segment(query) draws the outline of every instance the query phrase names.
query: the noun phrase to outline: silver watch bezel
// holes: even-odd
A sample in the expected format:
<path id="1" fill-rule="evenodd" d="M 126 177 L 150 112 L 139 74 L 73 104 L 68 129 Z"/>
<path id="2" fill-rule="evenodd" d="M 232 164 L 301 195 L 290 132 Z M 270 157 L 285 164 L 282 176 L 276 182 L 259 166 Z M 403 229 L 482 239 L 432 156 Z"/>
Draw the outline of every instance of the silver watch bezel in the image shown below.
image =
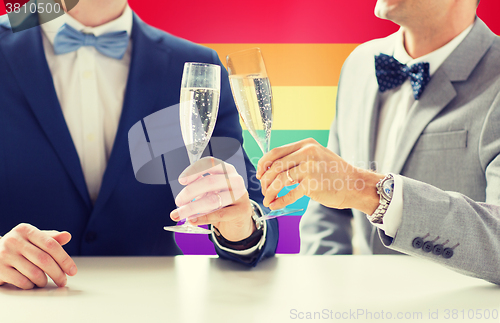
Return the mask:
<path id="1" fill-rule="evenodd" d="M 384 190 L 384 186 L 388 181 L 392 181 L 394 184 L 394 178 L 392 174 L 389 174 L 381 180 L 376 184 L 377 192 L 381 198 L 384 198 L 385 200 L 390 202 L 392 199 L 392 195 L 388 196 Z M 382 202 L 382 201 L 383 200 L 379 201 Z"/>
<path id="2" fill-rule="evenodd" d="M 387 176 L 382 179 L 376 184 L 377 194 L 380 196 L 379 201 L 379 205 L 372 215 L 369 215 L 368 218 L 372 223 L 377 224 L 383 224 L 383 218 L 389 206 L 392 199 L 392 195 L 388 196 L 383 189 L 385 183 L 390 180 L 394 181 L 394 177 L 392 174 L 388 174 Z"/>

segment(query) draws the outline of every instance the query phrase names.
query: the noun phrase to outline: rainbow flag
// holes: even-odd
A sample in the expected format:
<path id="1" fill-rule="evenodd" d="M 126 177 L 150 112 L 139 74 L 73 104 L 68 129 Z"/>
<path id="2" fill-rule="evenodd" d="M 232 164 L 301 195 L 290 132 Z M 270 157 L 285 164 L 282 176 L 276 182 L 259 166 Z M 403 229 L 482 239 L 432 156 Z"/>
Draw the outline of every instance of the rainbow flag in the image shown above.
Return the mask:
<path id="1" fill-rule="evenodd" d="M 337 84 L 343 62 L 357 45 L 369 40 L 386 36 L 398 29 L 395 24 L 376 18 L 373 13 L 376 1 L 358 0 L 264 0 L 242 1 L 227 0 L 209 1 L 202 0 L 180 1 L 153 1 L 129 0 L 130 7 L 146 22 L 170 33 L 207 46 L 217 51 L 224 65 L 228 53 L 253 47 L 261 47 L 273 90 L 275 106 L 271 146 L 275 147 L 310 137 L 326 146 L 328 137 L 328 130 L 335 115 Z M 295 253 L 299 251 L 299 236 L 298 225 L 301 214 L 279 217 L 280 239 L 277 251 L 281 253 Z M 179 235 L 177 241 L 186 254 L 214 254 L 213 246 L 206 237 L 187 237 Z M 477 13 L 495 33 L 500 34 L 500 20 L 497 16 L 500 11 L 500 2 L 496 0 L 482 0 Z M 244 130 L 245 149 L 255 163 L 262 154 L 253 138 Z M 304 197 L 295 203 L 292 207 L 307 208 L 308 198 Z M 5 13 L 4 9 L 0 4 L 0 14 Z"/>

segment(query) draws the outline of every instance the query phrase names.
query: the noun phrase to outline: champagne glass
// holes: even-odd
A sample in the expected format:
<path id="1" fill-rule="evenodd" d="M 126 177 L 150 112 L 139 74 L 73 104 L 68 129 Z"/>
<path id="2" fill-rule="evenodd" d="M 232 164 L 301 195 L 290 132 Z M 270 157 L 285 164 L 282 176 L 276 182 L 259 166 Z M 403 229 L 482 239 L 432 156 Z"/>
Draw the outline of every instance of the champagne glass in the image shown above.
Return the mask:
<path id="1" fill-rule="evenodd" d="M 180 123 L 183 140 L 186 147 L 190 162 L 192 164 L 199 160 L 205 149 L 212 135 L 217 118 L 220 95 L 220 66 L 216 65 L 203 63 L 187 62 L 184 67 L 181 85 L 180 105 Z M 169 226 L 164 227 L 165 230 L 186 233 L 209 234 L 213 231 L 193 225 L 187 220 L 183 225 Z"/>
<path id="2" fill-rule="evenodd" d="M 249 132 L 256 141 L 264 155 L 270 150 L 270 142 L 273 114 L 273 100 L 271 87 L 261 52 L 258 47 L 233 53 L 227 56 L 227 63 L 231 88 L 240 115 Z M 263 220 L 301 211 L 304 209 L 291 209 L 283 208 L 281 209 L 272 211 L 259 219 Z"/>

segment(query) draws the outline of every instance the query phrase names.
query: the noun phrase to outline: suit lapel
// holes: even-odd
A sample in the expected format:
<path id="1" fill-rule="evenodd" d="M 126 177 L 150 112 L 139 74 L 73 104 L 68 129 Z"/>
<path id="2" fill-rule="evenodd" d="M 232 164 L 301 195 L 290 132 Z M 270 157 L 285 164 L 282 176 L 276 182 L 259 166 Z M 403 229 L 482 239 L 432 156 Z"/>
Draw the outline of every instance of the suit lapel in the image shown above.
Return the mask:
<path id="1" fill-rule="evenodd" d="M 89 196 L 81 167 L 80 161 L 67 126 L 55 91 L 51 74 L 45 57 L 42 40 L 41 30 L 38 26 L 2 37 L 0 47 L 11 67 L 16 80 L 24 92 L 27 100 L 44 133 L 49 141 L 86 205 L 90 209 L 91 205 Z"/>
<path id="2" fill-rule="evenodd" d="M 103 179 L 99 195 L 96 201 L 94 212 L 98 212 L 103 207 L 122 176 L 127 165 L 131 163 L 128 144 L 128 130 L 136 123 L 158 109 L 156 104 L 161 93 L 164 93 L 167 89 L 165 78 L 169 61 L 170 50 L 158 44 L 162 38 L 146 31 L 147 25 L 134 14 L 134 19 L 131 38 L 133 47 L 127 86 L 125 94 L 123 108 L 114 145 L 108 163 Z M 133 172 L 129 175 L 133 177 Z"/>
<path id="3" fill-rule="evenodd" d="M 419 101 L 415 104 L 409 112 L 398 141 L 396 149 L 398 153 L 395 157 L 392 164 L 391 171 L 395 173 L 401 172 L 415 144 L 426 127 L 457 95 L 453 83 L 467 80 L 467 79 L 483 56 L 492 44 L 496 37 L 480 19 L 476 17 L 475 25 L 471 31 L 462 42 L 450 55 L 435 73 L 432 77 L 423 94 Z"/>

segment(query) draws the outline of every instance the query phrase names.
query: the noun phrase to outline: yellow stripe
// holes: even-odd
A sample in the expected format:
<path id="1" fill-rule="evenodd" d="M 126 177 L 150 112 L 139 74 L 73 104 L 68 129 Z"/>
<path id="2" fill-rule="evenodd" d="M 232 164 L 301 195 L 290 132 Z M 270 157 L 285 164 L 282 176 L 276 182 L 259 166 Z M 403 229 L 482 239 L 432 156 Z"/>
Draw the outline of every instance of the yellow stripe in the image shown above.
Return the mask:
<path id="1" fill-rule="evenodd" d="M 337 88 L 336 86 L 272 86 L 274 107 L 273 114 L 273 130 L 328 130 L 335 115 Z"/>
<path id="2" fill-rule="evenodd" d="M 233 52 L 254 47 L 259 47 L 262 51 L 272 86 L 337 86 L 340 73 L 343 63 L 348 56 L 358 44 L 203 44 L 206 46 L 216 50 L 223 64 L 226 65 L 226 56 Z"/>

